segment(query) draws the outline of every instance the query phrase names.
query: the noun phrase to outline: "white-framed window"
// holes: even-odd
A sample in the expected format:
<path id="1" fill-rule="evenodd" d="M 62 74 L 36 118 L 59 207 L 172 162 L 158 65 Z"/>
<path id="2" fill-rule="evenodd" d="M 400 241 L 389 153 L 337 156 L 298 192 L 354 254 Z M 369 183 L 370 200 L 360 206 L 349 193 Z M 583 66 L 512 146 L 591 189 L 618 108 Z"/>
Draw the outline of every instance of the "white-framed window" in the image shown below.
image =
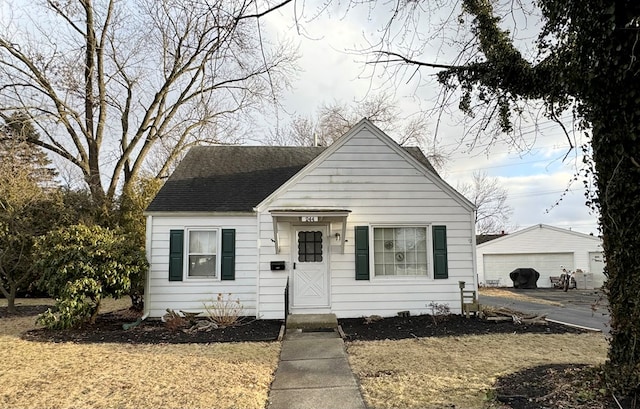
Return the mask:
<path id="1" fill-rule="evenodd" d="M 186 273 L 188 278 L 218 278 L 219 262 L 218 264 L 219 244 L 219 229 L 187 229 L 187 244 L 186 242 L 187 255 L 186 259 L 187 265 Z"/>
<path id="2" fill-rule="evenodd" d="M 383 226 L 377 227 L 373 226 L 373 245 L 374 273 L 376 277 L 395 276 L 419 276 L 426 277 L 429 273 L 429 265 L 428 261 L 429 243 L 428 236 L 429 230 L 427 226 Z"/>
<path id="3" fill-rule="evenodd" d="M 298 262 L 323 262 L 323 236 L 321 231 L 309 230 L 311 231 L 299 231 L 297 235 L 298 249 Z"/>

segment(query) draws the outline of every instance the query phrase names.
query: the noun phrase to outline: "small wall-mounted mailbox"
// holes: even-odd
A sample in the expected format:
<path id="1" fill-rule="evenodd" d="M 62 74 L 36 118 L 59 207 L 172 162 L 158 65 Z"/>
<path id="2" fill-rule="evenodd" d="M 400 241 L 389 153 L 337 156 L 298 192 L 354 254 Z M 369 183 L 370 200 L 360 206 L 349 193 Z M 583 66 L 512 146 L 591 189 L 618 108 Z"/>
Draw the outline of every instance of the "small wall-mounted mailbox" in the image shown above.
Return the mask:
<path id="1" fill-rule="evenodd" d="M 285 261 L 271 261 L 270 263 L 270 267 L 272 271 L 285 270 Z"/>

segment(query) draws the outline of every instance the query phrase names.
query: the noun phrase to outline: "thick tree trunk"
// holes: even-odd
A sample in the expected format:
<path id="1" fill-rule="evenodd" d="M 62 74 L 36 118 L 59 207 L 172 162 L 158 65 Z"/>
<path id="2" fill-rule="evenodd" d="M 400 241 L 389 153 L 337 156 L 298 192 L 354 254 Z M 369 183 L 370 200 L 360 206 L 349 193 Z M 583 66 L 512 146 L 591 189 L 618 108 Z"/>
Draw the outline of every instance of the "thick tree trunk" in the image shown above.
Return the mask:
<path id="1" fill-rule="evenodd" d="M 615 117 L 605 125 L 594 128 L 593 147 L 596 166 L 603 245 L 606 258 L 605 273 L 607 277 L 605 292 L 608 298 L 611 318 L 611 335 L 609 353 L 605 369 L 608 386 L 617 393 L 628 396 L 636 396 L 640 394 L 640 166 L 637 162 L 640 158 L 640 145 L 629 135 L 640 135 L 636 118 L 632 115 L 623 115 Z M 616 106 L 601 107 L 603 114 L 616 110 Z M 621 94 L 621 101 L 626 98 Z"/>
<path id="2" fill-rule="evenodd" d="M 91 142 L 88 150 L 89 154 L 88 172 L 85 176 L 86 183 L 88 184 L 92 197 L 96 205 L 100 207 L 105 205 L 110 198 L 107 198 L 102 184 L 99 160 L 99 147 L 93 142 Z"/>
<path id="3" fill-rule="evenodd" d="M 17 292 L 18 283 L 14 281 L 10 281 L 9 283 L 3 283 L 3 285 L 0 285 L 0 291 L 7 300 L 7 313 L 12 314 L 18 313 L 15 307 L 15 300 Z"/>
<path id="4" fill-rule="evenodd" d="M 129 295 L 131 300 L 131 309 L 134 311 L 140 312 L 144 310 L 144 298 L 142 294 L 136 291 L 132 291 Z"/>
<path id="5" fill-rule="evenodd" d="M 101 302 L 101 298 L 97 298 L 92 300 L 93 302 L 93 306 L 94 308 L 91 314 L 89 321 L 89 323 L 93 325 L 96 321 L 100 311 Z"/>
<path id="6" fill-rule="evenodd" d="M 7 301 L 7 310 L 8 314 L 16 314 L 17 310 L 15 306 L 15 301 L 17 293 L 17 285 L 10 285 L 10 286 L 9 290 L 7 294 L 5 294 Z"/>
<path id="7" fill-rule="evenodd" d="M 632 398 L 640 396 L 640 142 L 640 113 L 638 109 L 639 77 L 636 46 L 638 39 L 636 21 L 640 8 L 637 2 L 609 2 L 614 11 L 615 27 L 611 30 L 611 23 L 604 22 L 601 37 L 593 36 L 595 41 L 602 42 L 597 53 L 592 54 L 599 58 L 599 64 L 594 65 L 594 74 L 586 93 L 587 116 L 593 128 L 592 148 L 595 165 L 603 243 L 606 260 L 605 272 L 607 276 L 605 286 L 611 318 L 611 331 L 610 346 L 605 371 L 608 387 L 615 393 Z"/>

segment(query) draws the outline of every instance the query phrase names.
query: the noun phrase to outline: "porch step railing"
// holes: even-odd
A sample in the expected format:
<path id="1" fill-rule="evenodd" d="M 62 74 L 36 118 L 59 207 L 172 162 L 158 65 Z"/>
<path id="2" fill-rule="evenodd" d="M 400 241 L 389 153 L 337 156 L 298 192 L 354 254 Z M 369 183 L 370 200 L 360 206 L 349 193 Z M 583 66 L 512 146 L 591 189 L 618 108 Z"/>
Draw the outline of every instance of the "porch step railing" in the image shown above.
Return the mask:
<path id="1" fill-rule="evenodd" d="M 289 277 L 287 277 L 287 279 L 284 291 L 284 306 L 285 324 L 286 324 L 289 314 Z"/>

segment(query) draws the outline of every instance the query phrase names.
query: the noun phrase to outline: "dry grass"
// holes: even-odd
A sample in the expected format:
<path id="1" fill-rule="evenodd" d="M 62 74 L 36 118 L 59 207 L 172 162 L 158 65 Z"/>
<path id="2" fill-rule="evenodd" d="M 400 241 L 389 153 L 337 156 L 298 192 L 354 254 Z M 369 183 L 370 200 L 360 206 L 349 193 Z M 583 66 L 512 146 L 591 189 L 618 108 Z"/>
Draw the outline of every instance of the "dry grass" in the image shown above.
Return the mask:
<path id="1" fill-rule="evenodd" d="M 572 363 L 599 364 L 605 361 L 607 346 L 602 334 L 562 335 L 540 334 L 502 334 L 492 335 L 417 339 L 396 341 L 356 342 L 348 344 L 349 361 L 355 374 L 359 377 L 366 401 L 371 408 L 439 408 L 454 404 L 456 408 L 480 408 L 485 405 L 484 398 L 498 376 L 514 372 L 524 368 L 553 363 Z"/>
<path id="2" fill-rule="evenodd" d="M 255 408 L 265 408 L 269 388 L 277 365 L 280 348 L 279 343 L 263 343 L 160 345 L 41 343 L 23 341 L 17 336 L 23 331 L 34 328 L 34 317 L 0 318 L 0 360 L 3 364 L 0 370 L 0 407 L 7 408 Z M 105 306 L 105 310 L 122 308 L 120 302 L 109 301 Z M 33 304 L 42 304 L 43 300 L 19 300 Z"/>
<path id="3" fill-rule="evenodd" d="M 493 287 L 483 287 L 479 288 L 479 295 L 493 296 L 505 298 L 540 304 L 558 306 L 563 306 L 563 303 L 543 299 L 529 296 L 524 294 L 516 293 L 505 289 Z"/>

